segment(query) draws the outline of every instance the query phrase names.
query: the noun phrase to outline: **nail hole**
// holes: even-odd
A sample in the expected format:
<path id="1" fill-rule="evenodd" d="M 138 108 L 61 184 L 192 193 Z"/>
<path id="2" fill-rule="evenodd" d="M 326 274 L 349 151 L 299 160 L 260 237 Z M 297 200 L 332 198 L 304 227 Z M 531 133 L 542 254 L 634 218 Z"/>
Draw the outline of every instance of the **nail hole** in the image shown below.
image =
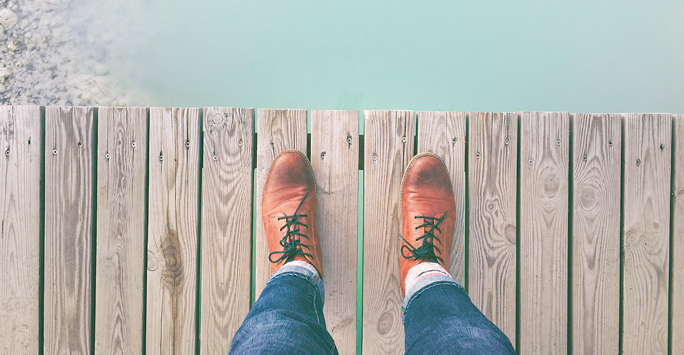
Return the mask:
<path id="1" fill-rule="evenodd" d="M 32 144 L 31 143 L 31 139 L 28 139 L 28 145 Z"/>
<path id="2" fill-rule="evenodd" d="M 664 146 L 662 143 L 660 146 L 660 150 L 664 150 Z"/>
<path id="3" fill-rule="evenodd" d="M 131 145 L 133 147 L 131 148 L 136 148 L 137 145 L 135 141 L 133 141 Z"/>
<path id="4" fill-rule="evenodd" d="M 556 143 L 558 147 L 559 146 L 561 145 L 561 141 L 559 140 L 558 139 Z"/>
<path id="5" fill-rule="evenodd" d="M 405 143 L 407 142 L 407 140 L 406 136 L 402 136 L 402 142 Z"/>
<path id="6" fill-rule="evenodd" d="M 325 159 L 326 153 L 324 150 L 320 155 L 321 159 Z"/>
<path id="7" fill-rule="evenodd" d="M 375 161 L 377 161 L 378 158 L 376 154 L 373 154 L 372 156 L 372 160 Z"/>
<path id="8" fill-rule="evenodd" d="M 641 160 L 639 159 L 636 160 L 636 165 L 639 166 L 641 162 Z"/>
<path id="9" fill-rule="evenodd" d="M 79 148 L 82 146 L 82 143 L 79 141 L 77 144 Z"/>
<path id="10" fill-rule="evenodd" d="M 240 139 L 238 142 L 238 146 L 242 147 L 243 145 L 243 141 Z"/>
<path id="11" fill-rule="evenodd" d="M 59 152 L 58 151 L 57 149 L 53 149 L 52 153 L 53 151 L 53 155 L 55 155 Z"/>
<path id="12" fill-rule="evenodd" d="M 5 155 L 8 156 L 10 155 L 10 151 L 9 148 L 5 151 Z"/>
<path id="13" fill-rule="evenodd" d="M 613 146 L 613 143 L 611 139 L 608 143 L 610 148 L 611 147 Z"/>
<path id="14" fill-rule="evenodd" d="M 531 158 L 529 161 L 528 159 L 528 164 L 531 165 L 532 165 L 533 161 Z"/>
<path id="15" fill-rule="evenodd" d="M 107 153 L 106 152 L 105 157 L 108 161 L 110 159 L 110 155 L 111 154 Z"/>

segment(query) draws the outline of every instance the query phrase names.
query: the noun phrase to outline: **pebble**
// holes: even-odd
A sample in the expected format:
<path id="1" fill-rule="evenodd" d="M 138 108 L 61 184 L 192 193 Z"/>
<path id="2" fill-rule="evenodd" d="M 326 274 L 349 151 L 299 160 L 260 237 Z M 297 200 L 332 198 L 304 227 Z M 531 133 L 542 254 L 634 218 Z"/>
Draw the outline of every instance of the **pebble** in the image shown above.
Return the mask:
<path id="1" fill-rule="evenodd" d="M 16 25 L 19 19 L 17 14 L 13 11 L 10 9 L 5 8 L 5 9 L 0 10 L 0 25 L 1 25 L 6 29 L 10 29 L 15 25 Z"/>
<path id="2" fill-rule="evenodd" d="M 0 68 L 0 83 L 3 83 L 7 77 L 8 78 L 11 74 L 11 71 L 7 68 Z"/>
<path id="3" fill-rule="evenodd" d="M 25 48 L 25 44 L 20 40 L 18 39 L 14 39 L 10 41 L 9 41 L 7 45 L 8 50 L 9 50 L 13 52 L 17 52 L 22 50 Z"/>

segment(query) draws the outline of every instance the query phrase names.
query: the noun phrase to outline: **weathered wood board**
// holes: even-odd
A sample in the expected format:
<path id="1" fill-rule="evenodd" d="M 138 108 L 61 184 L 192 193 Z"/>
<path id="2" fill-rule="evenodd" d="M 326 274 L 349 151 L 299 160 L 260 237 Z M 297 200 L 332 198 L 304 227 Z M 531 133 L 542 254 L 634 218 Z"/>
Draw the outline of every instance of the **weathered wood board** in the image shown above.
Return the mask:
<path id="1" fill-rule="evenodd" d="M 200 345 L 202 354 L 227 354 L 233 337 L 249 310 L 251 283 L 251 260 L 252 164 L 254 121 L 254 109 L 234 108 L 205 108 L 203 117 L 204 145 L 202 182 L 201 245 L 201 304 Z"/>
<path id="2" fill-rule="evenodd" d="M 190 354 L 195 352 L 197 279 L 198 205 L 199 162 L 200 140 L 199 109 L 182 109 L 152 108 L 150 112 L 149 157 L 149 187 L 147 265 L 146 351 L 147 355 L 158 354 Z"/>
<path id="3" fill-rule="evenodd" d="M 77 107 L 46 107 L 45 112 L 45 256 L 44 317 L 44 351 L 48 354 L 76 353 L 91 354 L 91 293 L 93 226 L 93 206 L 94 155 L 94 127 L 93 108 Z"/>
<path id="4" fill-rule="evenodd" d="M 456 210 L 454 234 L 450 257 L 451 263 L 449 272 L 461 285 L 465 286 L 465 199 L 465 149 L 466 127 L 466 113 L 423 111 L 417 113 L 418 137 L 418 150 L 416 154 L 429 151 L 438 155 L 444 160 L 450 176 L 455 197 Z"/>
<path id="5" fill-rule="evenodd" d="M 147 129 L 148 121 L 147 108 L 100 108 L 98 112 L 97 193 L 97 228 L 96 275 L 95 354 L 141 354 L 143 350 L 143 322 L 144 294 L 145 217 L 146 213 L 145 204 L 146 185 L 147 163 Z"/>
<path id="6" fill-rule="evenodd" d="M 596 114 L 575 114 L 573 118 L 573 161 L 572 252 L 572 302 L 573 352 L 577 354 L 616 354 L 619 349 L 619 317 L 620 277 L 620 241 L 618 237 L 620 226 L 621 123 L 620 115 Z"/>
<path id="7" fill-rule="evenodd" d="M 328 330 L 335 341 L 338 351 L 342 354 L 353 354 L 356 350 L 357 254 L 357 226 L 359 138 L 359 111 L 311 111 L 311 161 L 317 188 L 318 218 L 319 235 L 321 239 L 323 268 L 326 296 L 324 312 Z"/>
<path id="8" fill-rule="evenodd" d="M 415 132 L 415 117 L 412 111 L 365 111 L 364 194 L 364 257 L 363 302 L 363 352 L 370 354 L 403 354 L 404 344 L 404 330 L 401 319 L 401 309 L 402 297 L 400 288 L 399 257 L 400 245 L 398 235 L 401 229 L 401 185 L 404 170 L 413 155 Z"/>
<path id="9" fill-rule="evenodd" d="M 555 354 L 567 352 L 568 336 L 567 332 L 568 244 L 568 192 L 569 136 L 569 115 L 564 113 L 526 112 L 521 115 L 520 146 L 520 187 L 519 194 L 520 212 L 519 221 L 520 309 L 520 342 L 518 351 L 527 354 Z"/>
<path id="10" fill-rule="evenodd" d="M 41 187 L 42 127 L 40 106 L 0 106 L 0 271 L 0 337 L 0 351 L 9 354 L 36 354 L 39 350 L 39 283 L 40 261 Z"/>
<path id="11" fill-rule="evenodd" d="M 672 273 L 671 283 L 672 292 L 671 309 L 669 310 L 672 315 L 671 330 L 671 354 L 684 354 L 684 115 L 673 115 L 674 133 L 673 139 L 674 171 L 673 191 L 674 195 L 672 233 Z"/>
<path id="12" fill-rule="evenodd" d="M 669 247 L 672 128 L 671 114 L 629 114 L 625 117 L 624 132 L 624 158 L 623 251 L 624 255 L 623 274 L 623 354 L 667 354 L 668 348 Z"/>
<path id="13" fill-rule="evenodd" d="M 474 304 L 514 342 L 516 338 L 516 231 L 518 119 L 518 113 L 469 113 L 469 150 L 468 154 L 469 190 L 469 294 Z"/>
<path id="14" fill-rule="evenodd" d="M 257 299 L 271 275 L 271 264 L 268 259 L 268 253 L 262 216 L 262 205 L 263 193 L 267 177 L 272 163 L 282 151 L 293 149 L 306 154 L 307 150 L 307 110 L 289 110 L 259 109 L 257 127 L 258 140 L 257 145 L 257 172 L 256 223 L 255 227 L 256 235 L 254 256 L 255 260 L 255 299 Z"/>

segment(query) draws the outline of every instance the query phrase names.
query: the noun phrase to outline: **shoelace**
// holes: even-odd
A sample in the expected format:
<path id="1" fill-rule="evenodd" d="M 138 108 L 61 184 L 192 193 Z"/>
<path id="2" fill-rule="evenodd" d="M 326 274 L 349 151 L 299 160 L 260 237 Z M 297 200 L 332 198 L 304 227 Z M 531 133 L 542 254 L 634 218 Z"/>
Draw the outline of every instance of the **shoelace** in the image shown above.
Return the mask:
<path id="1" fill-rule="evenodd" d="M 435 253 L 435 249 L 441 255 L 441 251 L 435 247 L 434 240 L 441 244 L 440 239 L 434 235 L 435 231 L 443 232 L 439 229 L 439 225 L 445 218 L 447 214 L 446 211 L 441 218 L 426 216 L 414 216 L 414 219 L 423 218 L 423 223 L 413 229 L 417 230 L 422 227 L 425 233 L 416 239 L 417 242 L 422 240 L 421 246 L 417 248 L 413 246 L 399 233 L 399 237 L 406 243 L 401 248 L 402 257 L 408 259 L 423 260 L 433 262 L 439 262 L 443 263 L 443 259 Z M 408 256 L 404 251 L 408 251 Z"/>
<path id="2" fill-rule="evenodd" d="M 285 235 L 280 241 L 279 244 L 283 247 L 283 251 L 274 251 L 269 254 L 269 261 L 273 263 L 277 263 L 283 260 L 287 262 L 299 255 L 306 257 L 313 258 L 312 254 L 305 252 L 303 248 L 310 249 L 310 247 L 302 243 L 300 237 L 302 237 L 308 240 L 309 237 L 300 232 L 300 225 L 307 229 L 310 227 L 306 224 L 299 221 L 300 218 L 309 217 L 305 214 L 298 214 L 299 210 L 309 193 L 308 189 L 306 193 L 303 197 L 293 215 L 279 217 L 278 220 L 285 220 L 285 224 L 280 228 L 280 232 L 287 228 Z M 273 256 L 280 255 L 277 259 L 273 260 Z"/>

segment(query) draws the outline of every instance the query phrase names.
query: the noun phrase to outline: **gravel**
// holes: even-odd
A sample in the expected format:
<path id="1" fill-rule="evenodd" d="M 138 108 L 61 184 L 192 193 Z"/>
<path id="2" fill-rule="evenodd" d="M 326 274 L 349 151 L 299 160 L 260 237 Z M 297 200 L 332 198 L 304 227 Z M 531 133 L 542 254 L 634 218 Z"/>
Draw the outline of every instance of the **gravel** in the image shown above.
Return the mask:
<path id="1" fill-rule="evenodd" d="M 0 0 L 0 104 L 7 105 L 29 104 L 50 105 L 98 106 L 126 106 L 130 99 L 128 92 L 123 86 L 110 72 L 111 61 L 108 49 L 111 38 L 107 40 L 107 31 L 95 31 L 92 25 L 98 21 L 84 9 L 84 4 L 71 0 Z"/>

